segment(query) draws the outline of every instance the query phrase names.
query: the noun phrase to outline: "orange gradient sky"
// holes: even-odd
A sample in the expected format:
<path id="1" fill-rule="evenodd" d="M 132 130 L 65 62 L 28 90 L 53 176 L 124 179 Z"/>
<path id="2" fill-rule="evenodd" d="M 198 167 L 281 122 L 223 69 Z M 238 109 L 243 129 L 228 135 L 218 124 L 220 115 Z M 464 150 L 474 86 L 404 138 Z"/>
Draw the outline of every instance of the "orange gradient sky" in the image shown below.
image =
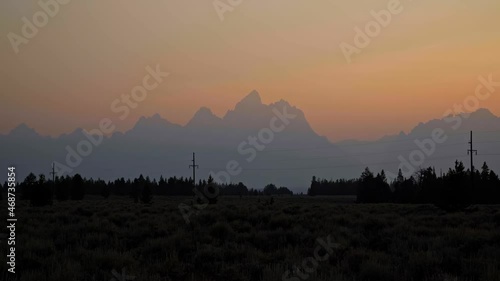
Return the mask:
<path id="1" fill-rule="evenodd" d="M 372 19 L 370 12 L 387 8 L 388 0 L 332 1 L 275 0 L 271 1 L 245 0 L 221 21 L 210 0 L 200 1 L 143 1 L 127 0 L 119 1 L 72 1 L 66 5 L 26 44 L 15 54 L 7 36 L 10 31 L 21 35 L 22 17 L 32 18 L 33 14 L 41 9 L 35 1 L 3 1 L 0 5 L 0 32 L 4 35 L 0 45 L 1 72 L 0 133 L 4 133 L 23 122 L 45 135 L 58 135 L 78 128 L 95 129 L 102 118 L 110 117 L 121 131 L 131 128 L 140 116 L 158 113 L 172 122 L 185 124 L 201 106 L 208 106 L 217 115 L 222 116 L 253 89 L 257 90 L 266 104 L 283 99 L 302 109 L 315 131 L 334 141 L 345 139 L 372 139 L 410 129 L 419 122 L 440 117 L 445 111 L 474 93 L 478 76 L 492 74 L 495 81 L 500 81 L 500 0 L 468 0 L 401 0 L 403 9 L 359 55 L 354 55 L 352 63 L 348 65 L 338 45 L 342 42 L 353 44 L 355 26 L 362 28 Z M 146 66 L 157 64 L 171 75 L 156 89 L 122 122 L 110 109 L 111 102 L 141 83 Z M 500 87 L 491 97 L 480 105 L 500 116 Z"/>

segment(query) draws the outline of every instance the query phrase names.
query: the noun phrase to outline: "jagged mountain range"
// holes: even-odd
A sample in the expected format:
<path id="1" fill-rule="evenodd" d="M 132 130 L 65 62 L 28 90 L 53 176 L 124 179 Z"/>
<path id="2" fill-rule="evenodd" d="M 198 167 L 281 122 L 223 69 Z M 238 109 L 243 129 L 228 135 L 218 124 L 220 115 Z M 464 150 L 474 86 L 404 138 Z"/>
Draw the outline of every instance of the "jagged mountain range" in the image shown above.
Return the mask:
<path id="1" fill-rule="evenodd" d="M 401 131 L 399 134 L 386 136 L 376 141 L 367 142 L 354 140 L 335 143 L 344 151 L 366 165 L 378 169 L 383 168 L 394 176 L 400 167 L 406 176 L 410 176 L 413 171 L 420 168 L 435 167 L 437 173 L 446 172 L 453 164 L 455 160 L 463 161 L 466 167 L 470 167 L 470 158 L 468 154 L 471 131 L 473 132 L 473 149 L 478 151 L 477 155 L 474 154 L 474 163 L 475 169 L 480 169 L 483 163 L 487 162 L 490 168 L 500 173 L 500 118 L 486 109 L 483 108 L 468 114 L 447 115 L 440 119 L 435 119 L 424 123 L 420 123 L 407 133 Z M 371 163 L 385 163 L 372 165 Z"/>
<path id="2" fill-rule="evenodd" d="M 184 126 L 172 123 L 158 115 L 140 118 L 131 130 L 124 132 L 117 132 L 106 138 L 97 146 L 93 146 L 91 154 L 83 157 L 80 165 L 73 167 L 67 163 L 68 147 L 77 152 L 78 143 L 87 139 L 82 129 L 56 137 L 42 136 L 25 124 L 21 124 L 6 135 L 0 135 L 1 165 L 16 165 L 20 178 L 24 178 L 29 172 L 49 174 L 53 161 L 58 163 L 59 175 L 67 171 L 66 167 L 71 169 L 67 174 L 79 173 L 85 176 L 109 180 L 121 177 L 135 177 L 141 174 L 155 178 L 173 176 L 191 177 L 192 173 L 189 168 L 192 152 L 196 152 L 197 163 L 199 167 L 196 178 L 207 178 L 210 173 L 218 176 L 221 181 L 225 181 L 228 174 L 231 182 L 244 182 L 248 187 L 261 188 L 270 182 L 302 191 L 308 186 L 312 173 L 327 177 L 347 175 L 355 177 L 355 173 L 347 174 L 348 170 L 333 173 L 324 168 L 316 172 L 313 168 L 318 166 L 327 167 L 345 164 L 358 164 L 356 160 L 313 131 L 301 110 L 282 100 L 268 105 L 262 103 L 260 96 L 255 90 L 238 103 L 221 118 L 213 114 L 210 109 L 204 107 L 198 110 L 191 120 Z M 302 159 L 321 156 L 322 152 L 314 149 L 318 147 L 327 148 L 334 154 L 346 156 L 342 159 L 320 159 L 316 162 L 306 161 Z M 296 116 L 288 121 L 283 115 Z M 72 163 L 76 163 L 74 155 L 70 159 Z M 256 143 L 252 143 L 250 138 L 256 138 Z M 235 160 L 238 164 L 237 168 L 233 168 Z"/>
<path id="3" fill-rule="evenodd" d="M 302 111 L 283 100 L 268 105 L 263 104 L 258 93 L 253 91 L 238 103 L 222 117 L 218 117 L 205 107 L 200 108 L 189 122 L 184 126 L 172 123 L 157 114 L 150 117 L 141 117 L 131 130 L 124 132 L 117 132 L 104 138 L 98 146 L 92 146 L 92 152 L 87 156 L 81 155 L 76 147 L 83 141 L 88 140 L 82 129 L 56 137 L 42 136 L 25 124 L 20 125 L 7 134 L 0 136 L 0 164 L 5 167 L 15 164 L 20 180 L 30 172 L 49 174 L 52 162 L 57 162 L 59 175 L 79 173 L 84 176 L 109 180 L 121 177 L 130 178 L 143 174 L 155 178 L 173 176 L 190 177 L 192 173 L 189 168 L 192 152 L 196 152 L 198 165 L 197 178 L 206 178 L 211 173 L 222 182 L 229 178 L 233 182 L 244 182 L 247 186 L 260 189 L 270 182 L 288 187 L 296 192 L 305 192 L 313 175 L 323 178 L 356 178 L 367 165 L 374 170 L 385 169 L 389 175 L 396 173 L 403 157 L 409 161 L 410 153 L 421 148 L 414 142 L 431 137 L 434 130 L 440 128 L 447 137 L 446 141 L 436 145 L 434 152 L 425 157 L 422 167 L 433 165 L 440 169 L 448 169 L 456 158 L 467 162 L 468 131 L 474 130 L 479 153 L 476 166 L 486 160 L 494 170 L 500 171 L 499 157 L 492 154 L 500 152 L 500 119 L 484 108 L 469 115 L 451 116 L 418 124 L 411 132 L 385 137 L 373 142 L 351 141 L 332 143 L 325 137 L 318 135 L 311 127 Z M 72 166 L 67 163 L 68 147 L 81 157 L 81 164 Z M 0 175 L 1 182 L 5 181 L 5 175 Z M 410 169 L 403 165 L 405 171 Z"/>

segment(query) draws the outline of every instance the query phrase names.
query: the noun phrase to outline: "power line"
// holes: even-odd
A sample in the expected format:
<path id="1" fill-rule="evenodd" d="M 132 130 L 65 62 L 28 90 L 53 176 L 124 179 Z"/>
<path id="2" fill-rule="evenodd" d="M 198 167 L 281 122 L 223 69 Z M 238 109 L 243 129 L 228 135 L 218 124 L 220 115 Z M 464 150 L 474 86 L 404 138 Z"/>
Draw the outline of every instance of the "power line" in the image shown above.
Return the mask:
<path id="1" fill-rule="evenodd" d="M 265 153 L 283 152 L 298 151 L 324 150 L 331 149 L 337 149 L 346 147 L 367 146 L 373 146 L 390 143 L 413 142 L 420 137 L 415 135 L 414 137 L 401 140 L 383 141 L 372 141 L 364 143 L 348 144 L 343 145 L 336 143 L 332 143 L 331 145 L 323 146 L 312 147 L 298 148 L 276 149 L 267 149 L 259 152 L 260 154 Z M 465 143 L 461 142 L 460 143 L 446 144 L 439 144 L 440 147 L 447 146 L 459 145 L 463 145 Z M 496 143 L 500 142 L 500 141 L 483 141 L 475 143 Z M 448 136 L 453 135 L 465 135 L 468 133 L 451 133 L 446 135 Z M 500 130 L 495 131 L 481 131 L 478 133 L 500 132 Z M 421 137 L 429 137 L 429 135 L 422 135 Z M 205 152 L 202 154 L 210 154 L 210 152 Z M 407 151 L 412 151 L 411 149 Z"/>
<path id="2" fill-rule="evenodd" d="M 288 170 L 301 170 L 324 169 L 336 168 L 353 167 L 361 167 L 374 166 L 400 163 L 400 161 L 392 161 L 390 162 L 369 163 L 361 164 L 339 165 L 328 166 L 308 167 L 285 168 L 243 168 L 244 171 L 271 171 Z M 458 159 L 465 158 L 465 156 L 449 156 L 445 157 L 437 157 L 430 159 L 425 160 L 428 161 L 433 161 L 443 159 L 447 159 L 454 158 Z M 215 170 L 225 170 L 222 168 L 206 168 L 204 169 Z"/>
<path id="3" fill-rule="evenodd" d="M 478 143 L 482 144 L 487 143 L 499 143 L 500 141 L 484 141 L 480 142 L 474 142 L 477 144 Z"/>
<path id="4" fill-rule="evenodd" d="M 365 156 L 380 155 L 396 153 L 401 152 L 411 152 L 417 150 L 417 148 L 412 148 L 414 149 L 395 150 L 391 150 L 382 152 L 369 153 L 355 154 L 351 154 L 347 152 L 341 151 L 345 153 L 345 155 L 334 155 L 330 156 L 312 157 L 295 158 L 275 159 L 264 159 L 267 161 L 279 162 L 282 161 L 298 161 L 307 160 L 328 159 L 343 158 L 356 157 Z M 458 143 L 448 144 L 443 144 L 437 145 L 440 147 L 444 147 L 462 145 L 466 145 L 462 142 Z M 265 151 L 261 151 L 258 153 L 267 152 Z"/>
<path id="5" fill-rule="evenodd" d="M 328 159 L 346 158 L 353 157 L 357 157 L 377 155 L 382 155 L 395 153 L 402 152 L 411 152 L 417 149 L 406 149 L 404 150 L 393 150 L 381 152 L 372 153 L 350 154 L 349 155 L 346 151 L 346 155 L 323 156 L 319 157 L 310 157 L 296 158 L 274 159 L 264 159 L 267 161 L 279 162 L 290 161 L 305 161 L 309 160 Z M 460 143 L 446 144 L 439 144 L 438 147 L 444 147 L 461 145 L 465 145 L 465 143 L 461 142 Z M 500 141 L 490 141 L 486 142 L 474 142 L 477 143 L 496 143 L 500 142 Z M 481 155 L 500 155 L 500 154 L 478 154 Z M 290 151 L 288 150 L 273 150 L 276 151 Z M 296 149 L 299 150 L 308 150 L 306 149 Z M 258 153 L 266 152 L 267 151 L 262 151 Z M 433 159 L 439 159 L 438 157 Z"/>
<path id="6" fill-rule="evenodd" d="M 393 150 L 382 152 L 371 153 L 357 154 L 350 154 L 346 152 L 346 155 L 331 156 L 313 157 L 297 158 L 275 159 L 266 159 L 266 161 L 274 161 L 278 162 L 283 161 L 307 160 L 328 159 L 343 158 L 356 157 L 365 156 L 380 155 L 396 153 L 401 152 L 411 152 L 417 150 L 415 149 L 407 149 L 403 150 Z M 445 146 L 464 145 L 464 143 L 456 143 L 458 144 L 454 144 L 442 145 Z"/>
<path id="7" fill-rule="evenodd" d="M 414 141 L 419 138 L 425 137 L 429 138 L 431 136 L 428 134 L 424 134 L 420 135 L 413 135 L 409 138 L 408 138 L 401 140 L 394 140 L 382 141 L 378 140 L 370 141 L 366 141 L 366 143 L 356 144 L 349 144 L 343 145 L 338 143 L 334 143 L 336 146 L 341 147 L 345 147 L 361 145 L 368 145 L 382 143 L 392 143 L 397 142 Z M 454 133 L 447 133 L 444 135 L 449 136 L 466 135 L 469 133 L 467 132 L 456 132 Z M 476 134 L 487 133 L 500 132 L 500 130 L 492 130 L 488 131 L 476 131 Z"/>
<path id="8" fill-rule="evenodd" d="M 302 151 L 318 150 L 327 149 L 337 149 L 345 147 L 349 147 L 346 145 L 347 146 L 342 146 L 334 144 L 332 144 L 328 146 L 321 146 L 313 147 L 301 148 L 281 149 L 266 149 L 262 151 L 259 151 L 259 154 L 278 152 Z M 458 143 L 446 144 L 439 144 L 440 147 L 447 146 L 464 145 L 463 141 Z M 361 144 L 359 145 L 375 145 L 379 144 L 378 141 L 377 143 Z M 404 150 L 407 151 L 412 151 L 415 149 L 410 149 L 408 150 Z M 210 152 L 206 153 L 202 153 L 205 154 L 210 154 Z M 415 139 L 412 140 L 415 141 Z M 215 152 L 212 153 L 215 154 Z M 356 145 L 351 145 L 354 146 Z"/>

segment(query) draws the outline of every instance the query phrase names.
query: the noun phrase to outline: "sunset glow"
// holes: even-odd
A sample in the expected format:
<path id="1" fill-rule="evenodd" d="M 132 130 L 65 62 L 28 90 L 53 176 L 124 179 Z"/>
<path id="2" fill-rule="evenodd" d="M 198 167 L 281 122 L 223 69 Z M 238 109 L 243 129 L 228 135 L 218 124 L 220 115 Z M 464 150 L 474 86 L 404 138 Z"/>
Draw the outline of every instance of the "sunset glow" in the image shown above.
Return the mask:
<path id="1" fill-rule="evenodd" d="M 141 116 L 150 116 L 156 113 L 174 123 L 185 125 L 200 107 L 207 106 L 218 116 L 222 116 L 253 89 L 259 91 L 265 104 L 284 99 L 302 109 L 315 131 L 333 141 L 345 139 L 373 139 L 413 128 L 418 122 L 441 117 L 446 110 L 473 93 L 480 75 L 493 75 L 495 81 L 500 81 L 500 47 L 499 18 L 500 2 L 491 0 L 469 1 L 454 0 L 440 1 L 401 1 L 403 11 L 392 19 L 360 54 L 353 55 L 351 64 L 347 63 L 338 44 L 342 42 L 353 43 L 355 26 L 362 28 L 373 19 L 369 11 L 386 9 L 388 1 L 319 1 L 312 4 L 307 1 L 245 1 L 220 20 L 211 1 L 126 1 L 119 3 L 103 1 L 73 1 L 60 7 L 64 12 L 51 19 L 28 44 L 21 44 L 17 56 L 6 35 L 11 31 L 20 35 L 24 17 L 30 18 L 40 8 L 35 0 L 29 4 L 10 1 L 2 5 L 0 30 L 5 36 L 0 46 L 2 66 L 2 101 L 0 105 L 0 132 L 4 133 L 24 122 L 42 134 L 55 135 L 69 132 L 77 127 L 94 128 L 103 117 L 117 118 L 110 108 L 112 102 L 141 82 L 146 66 L 158 64 L 171 75 L 156 89 L 126 119 L 115 123 L 120 131 L 130 129 Z M 500 115 L 500 93 L 497 92 L 479 106 L 490 109 L 496 115 Z"/>

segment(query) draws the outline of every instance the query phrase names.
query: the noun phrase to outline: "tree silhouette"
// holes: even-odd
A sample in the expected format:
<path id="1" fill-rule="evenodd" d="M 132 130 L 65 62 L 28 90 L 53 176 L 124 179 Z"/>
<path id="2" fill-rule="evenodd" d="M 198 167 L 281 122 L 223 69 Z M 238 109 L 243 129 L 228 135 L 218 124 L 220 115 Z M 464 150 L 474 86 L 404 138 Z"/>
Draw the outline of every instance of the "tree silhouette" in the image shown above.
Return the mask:
<path id="1" fill-rule="evenodd" d="M 277 193 L 277 187 L 273 184 L 269 184 L 265 186 L 263 190 L 264 195 L 272 195 Z"/>
<path id="2" fill-rule="evenodd" d="M 31 200 L 34 190 L 36 183 L 36 176 L 32 173 L 30 173 L 25 179 L 21 185 L 23 198 L 26 199 Z"/>
<path id="3" fill-rule="evenodd" d="M 443 177 L 441 186 L 439 186 L 439 191 L 435 205 L 447 211 L 458 211 L 467 208 L 473 201 L 473 197 L 470 189 L 471 185 L 470 176 L 469 177 L 470 171 L 467 173 L 462 162 L 457 160 L 455 163 L 455 169 L 450 168 L 447 174 Z"/>
<path id="4" fill-rule="evenodd" d="M 399 169 L 398 175 L 392 184 L 394 202 L 399 203 L 415 203 L 417 199 L 418 192 L 416 186 L 416 181 L 412 175 L 408 180 L 403 175 L 401 169 Z"/>
<path id="5" fill-rule="evenodd" d="M 400 169 L 395 180 L 389 186 L 384 170 L 375 175 L 367 167 L 358 179 L 343 179 L 329 180 L 312 177 L 311 185 L 308 190 L 308 195 L 357 195 L 358 203 L 383 203 L 387 202 L 406 203 L 433 204 L 445 210 L 452 211 L 462 210 L 471 204 L 500 204 L 500 177 L 484 163 L 481 168 L 475 171 L 475 182 L 473 190 L 470 171 L 466 170 L 462 162 L 456 161 L 454 166 L 441 176 L 437 176 L 434 167 L 423 168 L 419 170 L 412 176 L 406 179 Z M 158 182 L 141 175 L 134 180 L 121 178 L 108 182 L 98 179 L 86 179 L 79 175 L 60 177 L 56 177 L 53 184 L 41 174 L 38 178 L 31 172 L 18 187 L 22 200 L 29 200 L 33 206 L 41 206 L 51 204 L 53 192 L 58 201 L 69 199 L 76 200 L 82 200 L 86 194 L 100 195 L 106 198 L 112 194 L 124 196 L 131 196 L 137 202 L 149 203 L 154 195 L 177 196 L 194 196 L 191 178 L 180 177 L 160 178 Z M 241 182 L 219 184 L 214 181 L 213 177 L 209 176 L 208 181 L 200 178 L 201 185 L 196 186 L 196 194 L 205 195 L 201 198 L 203 204 L 216 204 L 219 195 L 228 195 L 237 196 L 250 195 L 254 196 L 263 195 L 271 196 L 280 195 L 294 195 L 288 188 L 269 184 L 261 190 L 249 189 Z"/>
<path id="6" fill-rule="evenodd" d="M 74 175 L 71 181 L 71 199 L 74 200 L 83 200 L 85 195 L 85 185 L 84 180 L 81 176 L 80 174 L 75 174 L 77 175 Z"/>
<path id="7" fill-rule="evenodd" d="M 56 177 L 55 180 L 55 188 L 54 186 L 55 192 L 55 196 L 58 201 L 64 201 L 69 199 L 69 193 L 72 184 L 71 179 L 69 176 L 64 177 Z"/>
<path id="8" fill-rule="evenodd" d="M 31 189 L 30 196 L 30 202 L 32 206 L 37 206 L 37 207 L 41 206 L 50 205 L 52 204 L 52 193 L 50 189 L 49 185 L 45 178 L 44 174 L 40 174 L 38 180 L 34 182 L 34 175 L 30 174 L 25 182 L 29 183 Z"/>
<path id="9" fill-rule="evenodd" d="M 206 189 L 205 193 L 207 193 L 206 195 L 208 198 L 209 204 L 216 204 L 218 200 L 218 196 L 220 191 L 219 185 L 218 187 L 211 175 L 209 175 L 209 177 L 207 181 Z"/>
<path id="10" fill-rule="evenodd" d="M 141 194 L 141 201 L 145 204 L 151 204 L 153 195 L 152 193 L 151 184 L 148 178 L 148 180 L 144 182 L 143 187 Z"/>
<path id="11" fill-rule="evenodd" d="M 437 194 L 440 187 L 441 187 L 441 183 L 438 179 L 434 169 L 430 167 L 426 169 L 421 169 L 416 172 L 416 176 L 417 186 L 419 194 L 417 199 L 417 203 L 435 203 Z"/>
<path id="12" fill-rule="evenodd" d="M 106 199 L 108 199 L 111 193 L 110 188 L 108 185 L 106 185 L 101 188 L 101 195 Z"/>
<path id="13" fill-rule="evenodd" d="M 132 185 L 132 189 L 130 194 L 132 198 L 133 198 L 135 203 L 138 203 L 141 196 L 142 191 L 143 187 L 144 186 L 146 181 L 143 176 L 142 174 L 138 177 L 140 178 L 135 179 Z"/>
<path id="14" fill-rule="evenodd" d="M 390 202 L 392 194 L 384 171 L 383 170 L 375 176 L 367 167 L 362 174 L 359 181 L 359 185 L 357 201 L 361 203 L 377 203 Z"/>

